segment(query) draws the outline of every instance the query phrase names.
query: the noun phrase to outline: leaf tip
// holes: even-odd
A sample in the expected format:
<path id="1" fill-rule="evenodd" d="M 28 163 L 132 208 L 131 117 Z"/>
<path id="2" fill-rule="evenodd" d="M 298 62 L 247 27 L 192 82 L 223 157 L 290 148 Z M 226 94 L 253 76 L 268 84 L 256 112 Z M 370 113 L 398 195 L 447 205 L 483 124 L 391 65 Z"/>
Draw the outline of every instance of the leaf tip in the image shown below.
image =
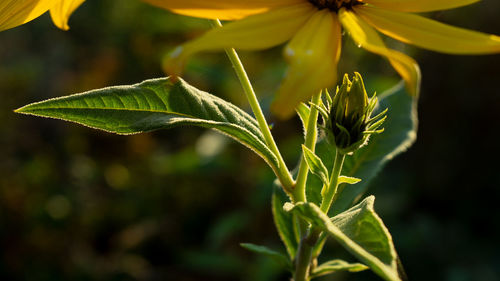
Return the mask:
<path id="1" fill-rule="evenodd" d="M 375 196 L 373 195 L 368 196 L 366 199 L 365 199 L 368 204 L 374 204 L 375 198 Z"/>
<path id="2" fill-rule="evenodd" d="M 285 212 L 289 212 L 292 211 L 295 206 L 295 205 L 289 202 L 288 202 L 283 205 L 283 209 Z"/>
<path id="3" fill-rule="evenodd" d="M 375 196 L 374 195 L 370 195 L 364 199 L 362 203 L 368 210 L 373 211 L 374 211 Z"/>
<path id="4" fill-rule="evenodd" d="M 300 145 L 302 146 L 302 151 L 305 152 L 310 152 L 310 149 L 306 146 L 304 144 Z"/>
<path id="5" fill-rule="evenodd" d="M 28 110 L 25 110 L 30 106 L 28 105 L 21 107 L 14 110 L 13 111 L 14 113 L 23 114 L 28 114 Z"/>
<path id="6" fill-rule="evenodd" d="M 240 246 L 246 249 L 248 249 L 250 244 L 248 243 L 239 243 Z"/>

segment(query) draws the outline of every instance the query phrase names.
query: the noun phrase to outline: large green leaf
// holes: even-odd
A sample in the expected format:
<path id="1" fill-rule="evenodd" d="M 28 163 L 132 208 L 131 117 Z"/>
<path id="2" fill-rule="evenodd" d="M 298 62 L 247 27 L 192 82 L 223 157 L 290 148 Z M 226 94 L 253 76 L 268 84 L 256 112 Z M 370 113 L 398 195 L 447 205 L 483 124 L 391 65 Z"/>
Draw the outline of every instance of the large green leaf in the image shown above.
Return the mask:
<path id="1" fill-rule="evenodd" d="M 343 175 L 354 177 L 362 179 L 360 183 L 344 188 L 333 208 L 333 213 L 337 214 L 349 207 L 356 200 L 357 200 L 367 191 L 369 182 L 384 166 L 385 164 L 399 154 L 407 150 L 416 141 L 418 123 L 417 112 L 417 107 L 418 99 L 408 94 L 405 89 L 403 81 L 392 89 L 384 93 L 379 96 L 379 109 L 382 110 L 388 107 L 387 120 L 383 123 L 384 132 L 371 138 L 369 145 L 356 152 L 352 157 L 348 157 L 344 163 Z"/>
<path id="2" fill-rule="evenodd" d="M 364 263 L 370 267 L 373 271 L 386 280 L 397 281 L 401 280 L 398 273 L 397 260 L 397 256 L 390 233 L 384 225 L 382 221 L 374 211 L 373 207 L 375 198 L 370 196 L 357 205 L 331 219 L 326 214 L 321 211 L 319 207 L 312 203 L 297 203 L 295 206 L 287 203 L 286 208 L 296 212 L 314 225 L 320 228 L 334 238 L 346 249 Z"/>
<path id="3" fill-rule="evenodd" d="M 387 118 L 382 127 L 386 130 L 380 134 L 374 135 L 370 138 L 368 145 L 358 150 L 351 156 L 347 156 L 345 160 L 342 175 L 361 179 L 362 181 L 353 185 L 342 184 L 339 188 L 339 194 L 332 208 L 331 213 L 337 214 L 347 209 L 367 191 L 371 179 L 383 168 L 386 163 L 397 155 L 407 150 L 414 142 L 416 138 L 417 122 L 417 99 L 409 95 L 405 90 L 404 83 L 402 82 L 391 89 L 379 95 L 379 103 L 377 112 L 388 108 Z M 334 149 L 326 141 L 322 140 L 316 147 L 316 153 L 323 161 L 330 171 L 333 164 L 333 157 Z M 315 178 L 311 176 L 308 180 L 308 197 L 309 201 L 319 204 L 321 200 L 320 192 L 323 185 Z"/>
<path id="4" fill-rule="evenodd" d="M 118 134 L 134 134 L 183 125 L 191 125 L 215 129 L 232 137 L 252 149 L 272 165 L 277 166 L 276 157 L 268 148 L 257 124 L 256 120 L 235 105 L 193 87 L 181 79 L 174 81 L 169 78 L 147 80 L 141 83 L 129 86 L 118 86 L 94 90 L 87 92 L 30 104 L 15 111 L 21 113 L 70 121 L 94 128 Z"/>

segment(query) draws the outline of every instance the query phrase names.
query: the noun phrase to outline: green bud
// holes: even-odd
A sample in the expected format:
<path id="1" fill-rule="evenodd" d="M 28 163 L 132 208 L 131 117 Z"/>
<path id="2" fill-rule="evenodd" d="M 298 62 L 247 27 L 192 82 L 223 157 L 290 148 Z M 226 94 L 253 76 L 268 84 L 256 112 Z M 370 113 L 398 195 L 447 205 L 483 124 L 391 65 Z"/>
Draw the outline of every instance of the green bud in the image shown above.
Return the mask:
<path id="1" fill-rule="evenodd" d="M 327 138 L 332 145 L 335 145 L 340 152 L 345 154 L 350 153 L 358 149 L 367 143 L 370 134 L 382 132 L 376 130 L 383 122 L 385 118 L 385 114 L 380 114 L 374 118 L 370 118 L 378 101 L 374 94 L 372 98 L 368 97 L 361 75 L 357 71 L 351 81 L 348 75 L 344 75 L 343 82 L 337 89 L 335 96 L 329 109 L 329 115 L 325 123 L 327 130 Z"/>
<path id="2" fill-rule="evenodd" d="M 338 120 L 342 120 L 345 116 L 346 103 L 345 102 L 347 96 L 348 90 L 351 84 L 351 82 L 349 79 L 347 74 L 345 74 L 343 78 L 343 83 L 337 89 L 336 95 L 335 96 L 333 100 L 333 104 L 332 107 L 338 109 L 334 112 L 336 113 L 331 112 L 330 114 L 334 114 L 334 118 L 334 119 Z"/>
<path id="3" fill-rule="evenodd" d="M 355 71 L 355 75 L 349 87 L 347 93 L 346 116 L 350 116 L 353 118 L 359 118 L 363 115 L 368 104 L 368 96 L 366 92 L 365 87 L 361 75 Z"/>

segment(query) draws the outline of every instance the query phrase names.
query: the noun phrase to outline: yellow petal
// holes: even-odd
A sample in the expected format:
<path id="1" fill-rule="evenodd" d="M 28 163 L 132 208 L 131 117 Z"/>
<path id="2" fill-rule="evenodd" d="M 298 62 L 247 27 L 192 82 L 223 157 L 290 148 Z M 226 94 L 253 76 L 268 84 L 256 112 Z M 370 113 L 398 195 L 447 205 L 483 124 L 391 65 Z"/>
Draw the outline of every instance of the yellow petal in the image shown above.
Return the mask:
<path id="1" fill-rule="evenodd" d="M 50 13 L 52 20 L 57 27 L 64 30 L 69 30 L 68 22 L 70 15 L 86 0 L 62 0 L 50 9 Z"/>
<path id="2" fill-rule="evenodd" d="M 202 36 L 179 47 L 171 53 L 164 62 L 164 67 L 167 73 L 173 75 L 177 75 L 181 73 L 187 58 L 197 52 L 219 50 L 226 48 L 232 48 L 248 50 L 264 49 L 278 45 L 290 39 L 296 32 L 316 10 L 313 6 L 307 3 L 304 3 L 269 11 L 271 12 L 250 16 L 241 20 L 230 23 L 220 28 L 210 30 Z"/>
<path id="3" fill-rule="evenodd" d="M 334 85 L 337 79 L 337 64 L 340 56 L 341 46 L 341 29 L 336 15 L 328 10 L 324 9 L 315 13 L 293 38 L 284 50 L 285 56 L 290 65 L 283 83 L 271 108 L 274 114 L 281 118 L 288 118 L 294 113 L 294 109 L 300 102 L 305 101 L 318 92 L 323 89 Z"/>
<path id="4" fill-rule="evenodd" d="M 355 12 L 379 31 L 389 36 L 406 43 L 411 44 L 427 49 L 450 54 L 481 54 L 496 53 L 500 52 L 500 37 L 455 27 L 441 23 L 416 15 L 393 11 L 385 10 L 373 7 L 363 6 L 359 6 L 359 8 L 355 8 Z"/>
<path id="5" fill-rule="evenodd" d="M 302 0 L 142 0 L 156 6 L 166 9 L 179 14 L 203 18 L 229 20 L 236 20 L 251 15 L 265 12 L 272 9 L 305 2 Z"/>
<path id="6" fill-rule="evenodd" d="M 481 1 L 479 0 L 364 0 L 362 1 L 373 5 L 377 7 L 386 9 L 399 11 L 404 12 L 426 12 L 433 11 L 450 9 L 472 4 Z"/>
<path id="7" fill-rule="evenodd" d="M 38 17 L 44 13 L 55 4 L 61 0 L 0 0 L 0 31 L 12 28 L 28 22 Z"/>
<path id="8" fill-rule="evenodd" d="M 420 70 L 418 64 L 410 57 L 400 52 L 386 48 L 385 44 L 376 31 L 354 13 L 351 11 L 346 11 L 345 9 L 341 9 L 339 13 L 339 18 L 342 25 L 350 34 L 354 41 L 360 46 L 369 51 L 386 57 L 394 68 L 402 77 L 405 80 L 408 91 L 413 95 L 418 95 L 419 91 L 421 76 Z"/>

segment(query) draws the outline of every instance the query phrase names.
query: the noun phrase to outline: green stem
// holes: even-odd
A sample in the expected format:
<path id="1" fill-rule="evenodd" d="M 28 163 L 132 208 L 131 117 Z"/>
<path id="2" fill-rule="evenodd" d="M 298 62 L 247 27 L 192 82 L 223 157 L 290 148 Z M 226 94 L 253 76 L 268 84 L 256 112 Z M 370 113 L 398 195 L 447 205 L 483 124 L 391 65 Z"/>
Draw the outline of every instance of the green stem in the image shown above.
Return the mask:
<path id="1" fill-rule="evenodd" d="M 339 153 L 337 148 L 335 155 L 334 166 L 331 175 L 329 184 L 323 194 L 323 199 L 320 208 L 327 215 L 333 200 L 333 199 L 337 191 L 340 176 L 343 164 L 345 158 L 345 154 Z"/>
<path id="2" fill-rule="evenodd" d="M 312 257 L 313 259 L 318 257 L 320 255 L 328 237 L 328 234 L 324 232 L 322 232 L 318 238 L 318 240 L 313 250 Z"/>
<path id="3" fill-rule="evenodd" d="M 275 142 L 268 125 L 250 81 L 242 63 L 236 51 L 232 48 L 227 48 L 225 50 L 228 57 L 231 62 L 240 82 L 258 123 L 260 129 L 268 146 L 278 159 L 278 167 L 271 167 L 285 189 L 290 195 L 294 187 L 294 181 L 291 175 Z M 219 20 L 212 20 L 213 24 L 218 27 L 223 27 Z"/>
<path id="4" fill-rule="evenodd" d="M 313 251 L 316 243 L 322 231 L 317 228 L 313 228 L 309 234 L 301 239 L 298 250 L 296 258 L 295 270 L 294 275 L 293 281 L 310 281 L 310 275 L 311 263 L 313 256 Z"/>
<path id="5" fill-rule="evenodd" d="M 293 193 L 293 199 L 296 201 L 293 203 L 300 202 L 307 202 L 306 193 L 306 185 L 308 174 L 308 167 L 305 161 L 304 156 L 302 156 L 300 161 L 298 173 L 295 187 Z M 317 127 L 318 111 L 316 107 L 312 106 L 311 105 L 309 114 L 308 121 L 306 125 L 306 133 L 304 145 L 308 148 L 313 152 L 315 151 L 315 147 L 317 140 Z M 319 94 L 314 95 L 311 101 L 314 104 L 318 104 L 321 99 L 321 92 L 317 93 Z"/>
<path id="6" fill-rule="evenodd" d="M 310 270 L 312 261 L 318 256 L 324 241 L 321 240 L 321 230 L 314 226 L 310 231 L 310 233 L 301 239 L 297 253 L 295 268 L 294 281 L 310 281 Z M 327 214 L 331 206 L 338 187 L 339 179 L 345 157 L 345 154 L 339 153 L 338 150 L 335 154 L 334 166 L 331 175 L 330 181 L 323 194 L 323 199 L 320 208 L 323 212 Z M 316 245 L 318 241 L 321 241 L 320 245 Z"/>

